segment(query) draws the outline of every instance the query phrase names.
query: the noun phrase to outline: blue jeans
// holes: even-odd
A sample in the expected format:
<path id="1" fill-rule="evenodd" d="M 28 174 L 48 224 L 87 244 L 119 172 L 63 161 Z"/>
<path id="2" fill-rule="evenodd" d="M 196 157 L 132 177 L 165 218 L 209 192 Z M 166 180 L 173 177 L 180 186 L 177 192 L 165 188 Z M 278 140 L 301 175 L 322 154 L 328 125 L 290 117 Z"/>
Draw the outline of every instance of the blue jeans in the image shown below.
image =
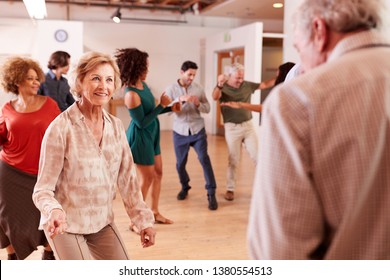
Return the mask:
<path id="1" fill-rule="evenodd" d="M 186 166 L 190 147 L 194 148 L 197 154 L 199 160 L 202 166 L 205 179 L 206 182 L 205 187 L 209 195 L 210 194 L 215 194 L 216 184 L 215 178 L 210 159 L 207 150 L 207 137 L 204 127 L 200 132 L 194 135 L 184 136 L 177 133 L 173 131 L 173 136 L 174 146 L 176 158 L 176 166 L 182 188 L 183 189 L 188 189 L 190 179 L 188 174 L 186 170 Z"/>

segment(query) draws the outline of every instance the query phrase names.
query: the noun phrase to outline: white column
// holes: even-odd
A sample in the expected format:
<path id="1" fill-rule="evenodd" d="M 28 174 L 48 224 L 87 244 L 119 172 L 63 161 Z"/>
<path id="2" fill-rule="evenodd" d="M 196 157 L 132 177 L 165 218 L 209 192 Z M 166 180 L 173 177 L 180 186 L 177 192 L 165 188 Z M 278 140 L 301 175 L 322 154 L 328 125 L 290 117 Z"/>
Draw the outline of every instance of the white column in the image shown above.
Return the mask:
<path id="1" fill-rule="evenodd" d="M 298 54 L 293 46 L 293 35 L 292 18 L 293 14 L 298 6 L 302 3 L 302 0 L 285 0 L 284 3 L 284 31 L 285 37 L 283 43 L 283 61 L 288 61 L 295 62 L 295 63 L 299 61 L 299 57 Z"/>

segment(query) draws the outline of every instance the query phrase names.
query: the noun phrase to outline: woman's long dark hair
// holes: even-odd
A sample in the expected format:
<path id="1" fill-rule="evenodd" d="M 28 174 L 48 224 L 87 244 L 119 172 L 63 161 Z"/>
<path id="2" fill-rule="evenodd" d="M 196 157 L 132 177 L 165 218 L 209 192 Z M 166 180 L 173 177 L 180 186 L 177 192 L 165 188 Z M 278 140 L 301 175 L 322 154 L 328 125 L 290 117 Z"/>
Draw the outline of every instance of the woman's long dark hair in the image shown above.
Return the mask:
<path id="1" fill-rule="evenodd" d="M 288 73 L 295 64 L 295 63 L 290 62 L 286 62 L 278 67 L 278 74 L 274 84 L 275 86 L 283 82 L 284 82 L 285 79 Z"/>

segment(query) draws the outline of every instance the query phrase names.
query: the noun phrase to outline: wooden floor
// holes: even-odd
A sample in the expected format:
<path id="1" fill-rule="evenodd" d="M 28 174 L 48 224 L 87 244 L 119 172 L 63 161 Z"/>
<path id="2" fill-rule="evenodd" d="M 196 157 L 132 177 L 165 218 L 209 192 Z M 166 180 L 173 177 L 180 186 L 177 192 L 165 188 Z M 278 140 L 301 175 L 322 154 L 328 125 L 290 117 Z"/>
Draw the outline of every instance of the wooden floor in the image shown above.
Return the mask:
<path id="1" fill-rule="evenodd" d="M 208 135 L 209 152 L 217 182 L 217 199 L 220 207 L 215 211 L 209 211 L 208 206 L 203 174 L 200 164 L 195 153 L 191 148 L 188 164 L 188 170 L 191 180 L 190 184 L 192 187 L 186 200 L 180 202 L 175 198 L 180 188 L 175 166 L 175 159 L 171 131 L 161 131 L 161 145 L 164 168 L 163 183 L 160 201 L 160 212 L 175 222 L 171 225 L 156 224 L 155 228 L 157 232 L 156 243 L 152 248 L 141 248 L 139 236 L 128 229 L 129 220 L 123 206 L 119 193 L 115 202 L 115 221 L 127 246 L 131 259 L 147 260 L 248 260 L 246 240 L 246 232 L 252 184 L 254 173 L 254 164 L 243 149 L 234 201 L 228 202 L 222 197 L 225 191 L 227 160 L 227 149 L 224 137 Z M 40 259 L 42 250 L 41 246 L 37 251 L 33 252 L 27 259 Z M 0 259 L 3 260 L 7 258 L 5 249 L 0 249 Z"/>

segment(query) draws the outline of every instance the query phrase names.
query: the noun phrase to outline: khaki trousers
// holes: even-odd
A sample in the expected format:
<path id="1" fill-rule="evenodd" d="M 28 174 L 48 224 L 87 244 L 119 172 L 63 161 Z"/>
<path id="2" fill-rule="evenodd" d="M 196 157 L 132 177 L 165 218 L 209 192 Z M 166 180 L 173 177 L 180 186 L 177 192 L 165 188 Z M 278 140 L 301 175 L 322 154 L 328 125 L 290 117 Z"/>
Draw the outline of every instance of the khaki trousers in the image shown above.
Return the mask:
<path id="1" fill-rule="evenodd" d="M 251 120 L 239 124 L 229 123 L 224 123 L 225 133 L 225 138 L 228 148 L 229 153 L 227 175 L 227 182 L 226 187 L 228 191 L 234 191 L 236 183 L 236 177 L 237 171 L 241 156 L 241 148 L 243 143 L 250 157 L 256 165 L 257 161 L 258 141 L 256 132 Z"/>
<path id="2" fill-rule="evenodd" d="M 57 260 L 128 260 L 129 258 L 125 245 L 114 223 L 111 223 L 98 232 L 91 234 L 78 234 L 66 233 L 58 235 L 51 239 L 46 229 L 44 231 Z"/>

